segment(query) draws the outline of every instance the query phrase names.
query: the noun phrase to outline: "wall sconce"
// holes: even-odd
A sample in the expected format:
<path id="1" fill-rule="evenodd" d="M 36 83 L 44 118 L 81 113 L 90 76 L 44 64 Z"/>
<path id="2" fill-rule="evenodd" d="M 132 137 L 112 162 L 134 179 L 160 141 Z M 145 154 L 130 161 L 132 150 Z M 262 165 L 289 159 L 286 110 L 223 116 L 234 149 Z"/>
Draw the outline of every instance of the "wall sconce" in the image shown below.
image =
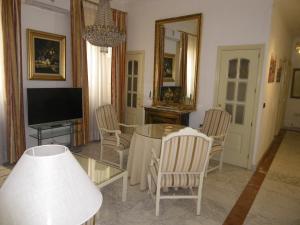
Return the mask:
<path id="1" fill-rule="evenodd" d="M 300 55 L 300 42 L 297 42 L 296 45 L 296 50 Z"/>

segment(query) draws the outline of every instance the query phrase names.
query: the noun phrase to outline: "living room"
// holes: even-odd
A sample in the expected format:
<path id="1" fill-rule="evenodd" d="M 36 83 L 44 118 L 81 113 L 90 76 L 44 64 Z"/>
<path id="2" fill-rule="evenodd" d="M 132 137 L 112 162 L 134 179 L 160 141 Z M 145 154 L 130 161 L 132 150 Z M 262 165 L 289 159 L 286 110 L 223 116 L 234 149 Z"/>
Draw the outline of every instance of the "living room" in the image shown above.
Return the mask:
<path id="1" fill-rule="evenodd" d="M 101 190 L 103 197 L 103 204 L 96 216 L 96 224 L 172 224 L 176 223 L 185 224 L 226 224 L 231 211 L 238 202 L 250 181 L 273 145 L 281 134 L 281 129 L 295 130 L 299 129 L 299 101 L 296 81 L 299 56 L 295 48 L 299 48 L 300 24 L 297 12 L 300 6 L 296 1 L 291 0 L 286 4 L 281 0 L 231 0 L 226 2 L 218 0 L 208 1 L 191 0 L 185 1 L 159 0 L 113 0 L 109 3 L 114 10 L 113 19 L 119 29 L 126 33 L 126 41 L 120 45 L 112 48 L 96 47 L 86 42 L 84 48 L 82 38 L 84 31 L 79 25 L 84 17 L 84 26 L 93 25 L 98 5 L 96 0 L 71 1 L 67 0 L 14 0 L 13 9 L 9 8 L 16 16 L 2 14 L 2 18 L 14 18 L 1 23 L 13 24 L 16 42 L 15 48 L 16 57 L 9 53 L 13 43 L 8 43 L 8 35 L 2 39 L 7 40 L 2 48 L 5 56 L 1 74 L 11 74 L 12 79 L 8 80 L 7 75 L 1 77 L 1 101 L 0 124 L 1 134 L 0 141 L 1 150 L 0 163 L 17 163 L 25 150 L 38 145 L 38 129 L 34 129 L 29 119 L 28 89 L 65 88 L 69 89 L 78 88 L 82 89 L 82 121 L 78 124 L 67 124 L 68 127 L 52 127 L 52 137 L 41 141 L 40 144 L 85 145 L 74 149 L 98 161 L 102 155 L 110 159 L 119 168 L 128 172 L 129 179 L 127 202 L 122 202 L 124 187 L 119 180 Z M 220 100 L 222 96 L 228 95 L 227 82 L 222 76 L 222 63 L 228 51 L 233 54 L 252 54 L 257 56 L 248 58 L 257 66 L 251 70 L 255 76 L 247 90 L 254 89 L 246 99 L 252 99 L 245 111 L 244 126 L 240 123 L 237 111 L 231 111 L 232 118 L 239 126 L 230 125 L 225 145 L 223 170 L 211 172 L 204 178 L 203 197 L 203 209 L 197 218 L 192 200 L 170 200 L 162 201 L 160 216 L 155 219 L 155 205 L 143 184 L 148 187 L 147 171 L 140 182 L 134 182 L 133 178 L 140 167 L 136 167 L 140 154 L 124 156 L 117 151 L 101 151 L 99 120 L 96 115 L 96 111 L 101 105 L 112 104 L 119 122 L 143 127 L 147 124 L 156 124 L 160 121 L 198 129 L 205 121 L 205 112 L 214 107 L 220 106 L 228 111 L 229 104 L 243 105 L 242 100 L 237 102 Z M 175 91 L 161 96 L 159 68 L 160 56 L 159 49 L 161 45 L 158 27 L 164 24 L 173 23 L 188 19 L 197 21 L 196 29 L 197 45 L 194 80 L 190 81 L 191 87 L 185 97 L 178 100 L 169 99 L 170 94 L 175 95 Z M 62 58 L 66 59 L 59 68 L 65 70 L 59 78 L 38 77 L 29 71 L 34 62 L 29 61 L 34 48 L 30 44 L 30 30 L 32 35 L 52 40 L 58 36 L 64 37 L 65 52 Z M 265 220 L 253 219 L 255 212 L 248 213 L 254 201 L 255 196 L 242 222 L 230 224 L 254 224 L 268 224 Z M 146 130 L 134 127 L 136 133 L 131 140 L 129 152 L 133 152 L 141 148 L 147 148 L 147 144 L 133 145 L 140 142 L 135 136 L 140 135 Z M 177 88 L 168 88 L 182 84 L 171 71 L 169 78 L 164 79 L 168 91 Z M 129 61 L 138 63 L 138 72 L 130 77 L 129 68 Z M 68 130 L 71 126 L 81 132 L 73 134 L 74 130 L 60 137 L 53 133 L 62 130 Z M 282 224 L 281 218 L 286 215 L 282 214 L 276 219 L 266 217 L 270 224 Z M 299 217 L 290 212 L 288 221 L 298 221 Z M 174 125 L 164 127 L 164 131 L 178 131 Z M 294 184 L 291 195 L 297 199 L 295 192 L 300 188 Z M 297 131 L 283 136 L 297 138 Z M 165 35 L 172 35 L 172 31 L 168 32 L 171 26 L 166 26 Z M 128 83 L 130 79 L 132 86 L 137 86 L 136 90 L 130 90 Z M 168 57 L 174 62 L 181 59 L 174 54 L 176 58 Z M 299 178 L 299 166 L 293 176 Z M 297 206 L 299 200 L 292 202 Z M 290 94 L 293 89 L 296 96 Z M 150 145 L 156 146 L 154 140 Z M 18 68 L 17 71 L 8 68 Z M 293 138 L 292 143 L 297 143 Z"/>

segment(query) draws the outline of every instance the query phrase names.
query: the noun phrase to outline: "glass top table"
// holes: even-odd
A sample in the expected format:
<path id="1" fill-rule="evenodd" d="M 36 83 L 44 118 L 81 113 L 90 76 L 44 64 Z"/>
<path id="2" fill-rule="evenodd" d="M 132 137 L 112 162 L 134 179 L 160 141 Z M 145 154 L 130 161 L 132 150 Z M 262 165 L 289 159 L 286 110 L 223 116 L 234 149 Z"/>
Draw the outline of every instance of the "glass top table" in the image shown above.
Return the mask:
<path id="1" fill-rule="evenodd" d="M 135 133 L 136 133 L 143 136 L 156 139 L 162 139 L 162 138 L 170 133 L 175 132 L 179 130 L 184 128 L 185 126 L 173 124 L 145 124 L 147 125 L 143 125 L 136 128 Z"/>
<path id="2" fill-rule="evenodd" d="M 128 175 L 127 171 L 114 166 L 104 162 L 96 160 L 87 156 L 81 155 L 83 154 L 73 153 L 74 156 L 77 160 L 81 166 L 86 172 L 90 178 L 94 183 L 97 187 L 101 188 L 117 180 L 122 178 L 123 180 L 122 201 L 126 201 L 127 189 L 127 183 Z"/>

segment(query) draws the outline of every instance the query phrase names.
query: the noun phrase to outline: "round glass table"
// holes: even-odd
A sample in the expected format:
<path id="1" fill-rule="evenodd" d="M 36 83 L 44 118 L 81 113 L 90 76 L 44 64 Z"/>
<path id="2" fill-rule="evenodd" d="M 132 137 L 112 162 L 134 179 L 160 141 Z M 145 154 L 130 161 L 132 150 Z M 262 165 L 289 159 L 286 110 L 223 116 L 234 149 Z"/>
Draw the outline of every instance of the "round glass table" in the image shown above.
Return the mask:
<path id="1" fill-rule="evenodd" d="M 152 148 L 158 156 L 160 155 L 161 141 L 162 138 L 170 133 L 175 132 L 179 130 L 184 128 L 186 126 L 171 124 L 146 124 L 136 128 L 131 141 L 129 152 L 127 167 L 129 179 L 129 184 L 132 185 L 140 184 L 140 190 L 144 190 L 147 189 L 147 177 L 148 167 L 150 163 L 152 155 L 151 150 L 152 152 Z"/>
<path id="2" fill-rule="evenodd" d="M 184 128 L 185 126 L 173 124 L 145 124 L 147 125 L 140 126 L 136 128 L 135 133 L 146 137 L 157 139 L 162 139 L 162 137 L 167 135 L 170 133 L 175 132 L 179 130 Z"/>

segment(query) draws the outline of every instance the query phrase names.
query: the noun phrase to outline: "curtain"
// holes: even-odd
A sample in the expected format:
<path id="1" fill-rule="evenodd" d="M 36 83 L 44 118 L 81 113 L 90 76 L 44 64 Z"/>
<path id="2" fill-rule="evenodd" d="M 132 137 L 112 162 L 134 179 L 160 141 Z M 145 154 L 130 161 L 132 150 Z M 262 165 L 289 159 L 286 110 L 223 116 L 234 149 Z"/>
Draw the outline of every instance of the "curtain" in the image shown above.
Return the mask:
<path id="1" fill-rule="evenodd" d="M 87 52 L 88 66 L 89 88 L 89 95 L 90 127 L 89 131 L 90 135 L 90 140 L 99 140 L 99 133 L 95 113 L 97 108 L 102 105 L 107 104 L 111 104 L 111 48 L 108 48 L 108 53 L 101 52 L 101 47 L 94 46 L 87 42 Z"/>
<path id="2" fill-rule="evenodd" d="M 7 159 L 6 154 L 7 149 L 6 144 L 6 114 L 5 116 L 6 109 L 5 92 L 4 65 L 3 45 L 3 40 L 2 19 L 2 14 L 1 10 L 0 11 L 0 60 L 0 164 L 4 163 Z M 1 9 L 2 5 L 2 0 L 0 0 L 0 9 Z"/>
<path id="3" fill-rule="evenodd" d="M 192 95 L 192 94 L 194 90 L 194 85 L 195 79 L 194 81 L 196 70 L 195 71 L 196 65 L 196 57 L 197 41 L 197 37 L 192 35 L 188 35 L 187 54 L 187 66 L 186 81 L 187 85 L 186 96 L 188 96 L 190 98 L 194 97 Z"/>
<path id="4" fill-rule="evenodd" d="M 90 117 L 89 126 L 90 141 L 99 140 L 99 133 L 95 113 L 96 109 L 100 106 L 106 104 L 111 104 L 111 54 L 112 49 L 108 48 L 104 49 L 100 47 L 91 45 L 88 41 L 87 43 L 87 56 L 88 74 L 89 96 L 89 119 Z M 85 25 L 92 25 L 95 19 L 97 10 L 97 5 L 84 2 L 84 11 Z M 104 52 L 103 50 L 107 50 L 109 52 Z"/>
<path id="5" fill-rule="evenodd" d="M 126 46 L 126 41 L 122 43 L 122 44 L 112 48 L 112 52 L 111 73 L 111 102 L 116 109 L 119 121 L 123 122 L 124 118 L 125 91 L 125 80 Z M 126 13 L 113 9 L 113 20 L 116 26 L 121 30 L 126 32 Z"/>
<path id="6" fill-rule="evenodd" d="M 2 25 L 3 33 L 4 57 L 4 61 L 6 100 L 6 121 L 8 160 L 11 163 L 16 162 L 22 155 L 25 149 L 25 133 L 24 118 L 23 95 L 22 73 L 21 48 L 21 0 L 14 0 L 6 1 L 2 1 Z"/>
<path id="7" fill-rule="evenodd" d="M 159 87 L 163 87 L 164 69 L 164 62 L 165 44 L 165 28 L 162 26 L 160 26 L 159 29 L 159 38 L 158 45 L 159 45 L 157 49 L 156 49 L 158 52 L 158 65 L 159 83 Z"/>
<path id="8" fill-rule="evenodd" d="M 82 102 L 83 100 L 83 115 L 82 124 L 75 129 L 79 129 L 82 131 L 75 134 L 75 145 L 79 145 L 86 144 L 89 139 L 89 98 L 88 81 L 87 62 L 86 41 L 82 38 L 82 34 L 85 26 L 84 22 L 84 18 L 83 5 L 82 0 L 71 0 L 71 26 L 72 48 L 72 66 L 73 86 L 82 88 L 83 97 Z"/>
<path id="9" fill-rule="evenodd" d="M 189 97 L 187 94 L 187 60 L 188 42 L 188 34 L 184 32 L 181 32 L 181 40 L 180 45 L 181 43 L 180 60 L 180 84 L 182 88 L 182 94 Z"/>

